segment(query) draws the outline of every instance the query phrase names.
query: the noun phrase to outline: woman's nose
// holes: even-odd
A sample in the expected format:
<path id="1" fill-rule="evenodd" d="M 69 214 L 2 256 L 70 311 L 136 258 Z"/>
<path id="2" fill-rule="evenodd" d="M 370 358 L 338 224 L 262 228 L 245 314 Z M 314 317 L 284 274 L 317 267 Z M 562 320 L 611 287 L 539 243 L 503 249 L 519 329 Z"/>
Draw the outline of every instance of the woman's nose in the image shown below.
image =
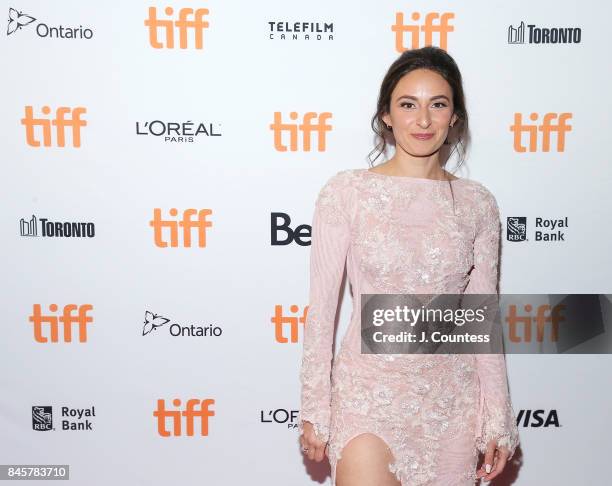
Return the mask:
<path id="1" fill-rule="evenodd" d="M 423 109 L 418 112 L 418 116 L 417 121 L 418 125 L 423 128 L 427 128 L 431 123 L 431 117 L 429 112 L 427 109 Z"/>

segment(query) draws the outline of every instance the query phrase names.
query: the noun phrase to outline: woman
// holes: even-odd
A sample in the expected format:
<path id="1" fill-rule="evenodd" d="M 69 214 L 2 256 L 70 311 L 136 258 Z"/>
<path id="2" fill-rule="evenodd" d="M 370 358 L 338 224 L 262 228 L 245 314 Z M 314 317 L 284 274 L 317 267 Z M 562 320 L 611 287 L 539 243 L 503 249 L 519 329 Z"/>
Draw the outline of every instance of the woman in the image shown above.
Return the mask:
<path id="1" fill-rule="evenodd" d="M 298 423 L 302 449 L 309 459 L 321 461 L 325 455 L 329 458 L 334 486 L 384 485 L 423 485 L 456 486 L 473 485 L 477 478 L 492 479 L 500 473 L 518 445 L 518 433 L 508 391 L 504 354 L 390 355 L 360 354 L 360 294 L 497 294 L 500 217 L 495 197 L 480 183 L 453 175 L 443 168 L 454 149 L 463 149 L 469 126 L 460 73 L 453 59 L 443 49 L 427 47 L 404 52 L 391 66 L 382 83 L 372 127 L 379 137 L 378 155 L 385 152 L 387 142 L 396 146 L 393 158 L 373 168 L 344 170 L 331 177 L 321 190 L 316 202 L 312 228 L 310 292 L 300 377 L 302 402 Z M 353 298 L 352 318 L 332 368 L 334 326 L 339 290 L 346 262 Z M 482 468 L 476 471 L 479 451 L 485 454 Z M 458 167 L 464 161 L 461 152 Z"/>

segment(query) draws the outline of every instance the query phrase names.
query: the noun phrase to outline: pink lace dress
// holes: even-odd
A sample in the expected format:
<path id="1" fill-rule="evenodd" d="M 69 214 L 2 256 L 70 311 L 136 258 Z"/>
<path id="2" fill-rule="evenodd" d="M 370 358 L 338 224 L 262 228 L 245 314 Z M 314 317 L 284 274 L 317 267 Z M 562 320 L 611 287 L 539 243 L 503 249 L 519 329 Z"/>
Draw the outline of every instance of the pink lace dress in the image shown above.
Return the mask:
<path id="1" fill-rule="evenodd" d="M 311 421 L 319 438 L 330 443 L 328 452 L 334 486 L 337 462 L 350 438 L 366 432 L 374 433 L 386 442 L 395 457 L 389 468 L 405 486 L 429 485 L 462 486 L 474 484 L 478 451 L 483 452 L 489 439 L 495 438 L 513 453 L 518 443 L 518 430 L 509 397 L 504 356 L 491 354 L 435 355 L 387 355 L 361 354 L 360 303 L 361 294 L 376 293 L 483 293 L 496 293 L 500 225 L 498 208 L 494 196 L 480 183 L 466 179 L 446 181 L 378 174 L 363 168 L 340 171 L 329 179 L 318 195 L 313 219 L 310 270 L 310 291 L 300 375 L 301 385 L 301 408 L 298 418 L 299 432 L 303 433 L 303 421 Z M 345 264 L 353 298 L 351 319 L 336 357 L 332 353 L 335 317 Z"/>

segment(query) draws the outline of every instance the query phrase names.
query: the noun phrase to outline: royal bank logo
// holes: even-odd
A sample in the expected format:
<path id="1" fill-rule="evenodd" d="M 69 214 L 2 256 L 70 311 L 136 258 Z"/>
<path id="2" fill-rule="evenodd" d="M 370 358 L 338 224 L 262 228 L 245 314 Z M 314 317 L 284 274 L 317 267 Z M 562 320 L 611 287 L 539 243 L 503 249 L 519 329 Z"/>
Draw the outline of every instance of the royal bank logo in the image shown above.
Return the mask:
<path id="1" fill-rule="evenodd" d="M 95 406 L 84 408 L 74 408 L 65 406 L 57 407 L 60 418 L 61 428 L 62 431 L 93 431 L 94 422 L 96 415 L 95 410 Z M 33 430 L 42 431 L 54 431 L 53 424 L 53 415 L 52 406 L 32 406 L 32 426 Z"/>
<path id="2" fill-rule="evenodd" d="M 268 21 L 269 40 L 278 40 L 319 41 L 323 40 L 328 41 L 334 40 L 334 23 L 322 21 L 313 22 L 287 21 Z"/>
<path id="3" fill-rule="evenodd" d="M 32 406 L 32 429 L 38 431 L 48 431 L 53 430 L 53 423 L 52 406 Z"/>
<path id="4" fill-rule="evenodd" d="M 38 37 L 45 38 L 78 39 L 91 39 L 93 36 L 93 29 L 79 25 L 80 26 L 50 25 L 39 21 L 34 30 Z M 7 30 L 7 36 L 13 34 L 34 23 L 38 19 L 28 14 L 13 8 L 9 8 Z"/>
<path id="5" fill-rule="evenodd" d="M 534 24 L 525 25 L 525 21 L 521 21 L 516 28 L 511 24 L 508 28 L 508 44 L 573 44 L 581 42 L 581 28 L 577 27 L 555 27 L 551 28 L 543 27 L 538 27 Z M 527 40 L 524 38 L 527 32 Z"/>
<path id="6" fill-rule="evenodd" d="M 565 242 L 566 234 L 569 224 L 568 217 L 556 218 L 544 218 L 539 216 L 534 218 L 534 222 L 535 229 L 533 233 L 533 240 L 537 242 Z M 527 241 L 527 217 L 507 217 L 507 240 L 515 242 Z"/>
<path id="7" fill-rule="evenodd" d="M 524 241 L 526 240 L 526 233 L 527 217 L 507 217 L 507 240 L 515 242 Z"/>

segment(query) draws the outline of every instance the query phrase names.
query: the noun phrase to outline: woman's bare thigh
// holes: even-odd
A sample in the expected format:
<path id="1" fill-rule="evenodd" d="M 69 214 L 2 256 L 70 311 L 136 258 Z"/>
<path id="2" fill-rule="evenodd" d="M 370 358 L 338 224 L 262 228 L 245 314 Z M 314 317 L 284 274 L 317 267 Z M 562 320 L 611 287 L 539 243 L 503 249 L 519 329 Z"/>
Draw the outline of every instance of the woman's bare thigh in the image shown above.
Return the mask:
<path id="1" fill-rule="evenodd" d="M 336 466 L 336 486 L 401 486 L 395 475 L 389 471 L 389 464 L 394 461 L 393 454 L 384 440 L 372 433 L 364 433 L 350 439 L 341 452 L 341 457 Z"/>

